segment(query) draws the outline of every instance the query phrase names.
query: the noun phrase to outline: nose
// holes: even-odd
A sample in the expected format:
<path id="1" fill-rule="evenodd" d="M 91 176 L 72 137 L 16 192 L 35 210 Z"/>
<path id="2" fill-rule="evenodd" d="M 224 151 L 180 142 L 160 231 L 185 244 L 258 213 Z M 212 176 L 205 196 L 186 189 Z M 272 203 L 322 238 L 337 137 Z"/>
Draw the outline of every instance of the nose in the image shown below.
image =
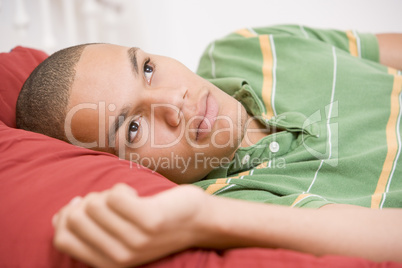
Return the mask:
<path id="1" fill-rule="evenodd" d="M 167 124 L 173 127 L 177 127 L 180 123 L 182 116 L 182 110 L 185 100 L 187 93 L 187 89 L 183 87 L 178 87 L 174 88 L 158 88 L 147 91 L 146 102 L 148 107 L 150 107 L 151 117 L 163 119 Z"/>

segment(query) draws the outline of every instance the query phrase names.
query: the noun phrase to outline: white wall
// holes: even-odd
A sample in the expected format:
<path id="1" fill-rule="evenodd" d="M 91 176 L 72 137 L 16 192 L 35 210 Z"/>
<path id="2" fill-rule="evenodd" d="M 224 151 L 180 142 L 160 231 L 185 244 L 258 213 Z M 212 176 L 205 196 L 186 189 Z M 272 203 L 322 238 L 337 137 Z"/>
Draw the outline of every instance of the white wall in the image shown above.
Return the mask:
<path id="1" fill-rule="evenodd" d="M 195 70 L 201 53 L 209 42 L 239 28 L 280 24 L 303 24 L 309 26 L 323 28 L 351 29 L 367 32 L 402 32 L 402 0 L 265 0 L 249 0 L 245 1 L 235 0 L 55 0 L 24 0 L 30 22 L 25 35 L 19 36 L 15 33 L 14 24 L 17 0 L 0 0 L 0 51 L 7 51 L 17 44 L 43 49 L 49 53 L 72 44 L 93 41 L 118 43 L 129 46 L 138 46 L 149 52 L 166 55 L 180 60 L 191 69 Z M 75 41 L 71 41 L 67 33 L 63 10 L 63 1 L 69 1 L 75 6 L 74 10 L 77 23 L 75 30 Z M 85 17 L 83 9 L 86 1 L 95 1 L 98 7 L 95 26 L 99 28 L 90 34 L 86 29 Z M 44 27 L 42 23 L 41 4 L 48 1 L 53 12 L 50 19 L 51 23 L 47 24 L 48 30 L 54 38 L 54 45 L 48 42 L 44 43 Z M 118 12 L 112 8 L 117 5 L 122 7 Z M 109 35 L 105 29 L 112 29 L 113 34 Z M 115 21 L 113 15 L 118 15 Z"/>

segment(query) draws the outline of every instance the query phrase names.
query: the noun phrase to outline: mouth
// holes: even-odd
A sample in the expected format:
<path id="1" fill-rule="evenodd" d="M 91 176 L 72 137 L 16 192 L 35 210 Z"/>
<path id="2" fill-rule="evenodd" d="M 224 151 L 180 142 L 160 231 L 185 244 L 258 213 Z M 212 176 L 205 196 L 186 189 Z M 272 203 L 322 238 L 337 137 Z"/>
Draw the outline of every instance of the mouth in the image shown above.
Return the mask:
<path id="1" fill-rule="evenodd" d="M 205 100 L 203 98 L 202 103 L 203 103 L 200 110 L 199 115 L 199 119 L 196 124 L 197 128 L 196 135 L 196 141 L 201 140 L 211 132 L 213 128 L 219 110 L 219 106 L 217 102 L 214 97 L 210 94 L 208 92 L 208 95 L 206 95 Z"/>

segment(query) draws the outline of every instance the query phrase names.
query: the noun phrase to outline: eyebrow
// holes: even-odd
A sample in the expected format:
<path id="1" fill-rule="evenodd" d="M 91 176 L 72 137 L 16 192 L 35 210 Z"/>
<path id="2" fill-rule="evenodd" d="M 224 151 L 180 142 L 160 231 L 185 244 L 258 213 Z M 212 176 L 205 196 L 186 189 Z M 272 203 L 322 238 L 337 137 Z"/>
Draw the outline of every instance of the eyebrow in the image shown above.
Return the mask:
<path id="1" fill-rule="evenodd" d="M 137 75 L 139 74 L 138 67 L 137 56 L 136 54 L 139 48 L 137 47 L 133 47 L 128 50 L 128 54 L 130 61 L 132 65 L 133 70 Z"/>
<path id="2" fill-rule="evenodd" d="M 117 133 L 119 129 L 125 121 L 129 112 L 129 108 L 127 107 L 126 107 L 122 109 L 119 114 L 111 125 L 110 124 L 108 135 L 109 146 L 115 142 L 116 133 Z"/>

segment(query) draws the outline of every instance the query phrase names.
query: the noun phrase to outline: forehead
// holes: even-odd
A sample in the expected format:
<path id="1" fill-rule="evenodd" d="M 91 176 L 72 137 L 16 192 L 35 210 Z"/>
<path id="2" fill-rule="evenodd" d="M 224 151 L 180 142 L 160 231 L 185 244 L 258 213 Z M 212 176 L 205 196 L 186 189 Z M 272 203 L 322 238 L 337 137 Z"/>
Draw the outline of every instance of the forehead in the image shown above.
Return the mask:
<path id="1" fill-rule="evenodd" d="M 87 136 L 92 136 L 91 134 L 95 133 L 98 126 L 98 118 L 102 112 L 107 117 L 116 113 L 125 103 L 135 82 L 133 71 L 128 52 L 129 48 L 120 46 L 105 44 L 88 45 L 82 53 L 81 57 L 76 66 L 76 75 L 71 89 L 68 110 L 74 112 L 71 123 L 71 127 L 75 133 L 79 136 L 79 133 L 86 129 L 88 133 L 83 133 Z"/>
<path id="2" fill-rule="evenodd" d="M 126 88 L 133 82 L 132 67 L 129 58 L 128 49 L 130 48 L 114 45 L 104 44 L 88 45 L 84 50 L 76 66 L 76 72 L 70 95 L 70 107 L 80 103 L 98 103 L 99 101 L 108 102 L 118 105 L 117 101 L 125 98 L 121 89 Z"/>

